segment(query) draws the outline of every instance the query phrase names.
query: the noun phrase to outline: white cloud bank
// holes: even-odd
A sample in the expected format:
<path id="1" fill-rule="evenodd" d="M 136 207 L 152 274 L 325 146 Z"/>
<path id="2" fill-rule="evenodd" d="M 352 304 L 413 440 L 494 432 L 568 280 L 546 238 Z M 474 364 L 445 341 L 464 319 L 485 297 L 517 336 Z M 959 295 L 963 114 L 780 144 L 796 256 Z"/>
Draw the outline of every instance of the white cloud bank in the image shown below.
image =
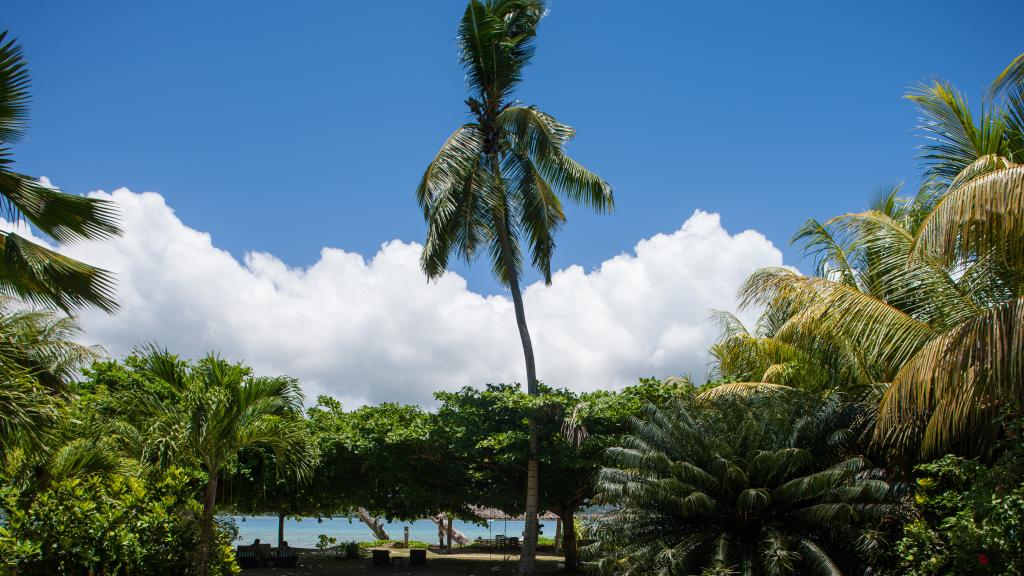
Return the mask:
<path id="1" fill-rule="evenodd" d="M 502 296 L 483 296 L 468 290 L 465 280 L 452 272 L 428 284 L 417 265 L 420 245 L 392 239 L 370 259 L 337 248 L 323 248 L 319 261 L 307 268 L 290 268 L 270 253 L 248 253 L 242 263 L 213 244 L 211 237 L 182 223 L 160 195 L 119 189 L 111 193 L 95 192 L 90 195 L 119 202 L 127 234 L 111 241 L 65 247 L 64 253 L 118 273 L 120 311 L 112 316 L 89 310 L 81 316 L 87 340 L 100 344 L 116 356 L 143 342 L 156 342 L 190 358 L 214 349 L 231 359 L 246 360 L 261 374 L 287 374 L 300 378 L 309 398 L 328 393 L 350 404 L 395 401 L 431 404 L 433 390 L 525 379 L 520 346 L 510 299 Z M 707 320 L 709 308 L 732 308 L 736 288 L 756 267 L 782 264 L 782 255 L 760 232 L 747 231 L 731 235 L 721 227 L 718 215 L 697 211 L 677 231 L 641 240 L 632 253 L 616 256 L 589 273 L 577 265 L 555 273 L 551 287 L 533 283 L 525 289 L 526 312 L 535 347 L 539 377 L 550 385 L 581 390 L 622 387 L 642 376 L 663 376 L 690 373 L 700 379 L 706 372 L 706 350 L 715 335 Z"/>

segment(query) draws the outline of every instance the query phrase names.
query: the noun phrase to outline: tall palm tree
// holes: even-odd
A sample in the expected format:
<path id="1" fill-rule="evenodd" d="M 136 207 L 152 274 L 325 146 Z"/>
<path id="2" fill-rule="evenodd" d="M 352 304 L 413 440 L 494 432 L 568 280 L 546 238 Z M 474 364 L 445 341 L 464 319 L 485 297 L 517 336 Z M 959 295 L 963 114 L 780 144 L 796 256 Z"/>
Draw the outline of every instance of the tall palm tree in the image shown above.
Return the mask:
<path id="1" fill-rule="evenodd" d="M 587 552 L 598 556 L 597 567 L 607 573 L 627 575 L 730 574 L 757 576 L 798 574 L 836 576 L 864 563 L 881 542 L 876 527 L 888 507 L 889 485 L 872 477 L 871 469 L 862 458 L 849 453 L 850 430 L 844 428 L 845 410 L 840 399 L 833 397 L 799 419 L 794 410 L 780 410 L 776 399 L 765 395 L 748 403 L 731 398 L 689 409 L 682 401 L 661 409 L 649 406 L 644 417 L 634 422 L 632 433 L 606 452 L 610 466 L 601 471 L 597 483 L 597 501 L 616 506 L 616 511 L 597 528 L 599 542 Z"/>
<path id="2" fill-rule="evenodd" d="M 924 119 L 921 127 L 927 139 L 921 154 L 926 166 L 925 179 L 915 198 L 900 198 L 895 189 L 881 196 L 868 211 L 843 215 L 821 224 L 810 220 L 797 236 L 820 259 L 815 276 L 803 276 L 781 268 L 758 270 L 741 289 L 741 305 L 756 305 L 785 310 L 788 318 L 770 337 L 809 353 L 819 341 L 833 342 L 849 352 L 839 362 L 865 377 L 858 384 L 875 382 L 886 387 L 879 406 L 876 437 L 882 444 L 901 451 L 911 447 L 925 457 L 945 448 L 983 454 L 992 448 L 999 433 L 998 413 L 1024 414 L 1024 163 L 1024 59 L 1022 55 L 997 80 L 976 122 L 964 95 L 942 80 L 921 85 L 909 95 Z"/>
<path id="3" fill-rule="evenodd" d="M 66 194 L 42 184 L 33 178 L 12 170 L 12 146 L 23 137 L 27 125 L 30 81 L 27 64 L 19 44 L 5 32 L 0 32 L 0 212 L 5 219 L 16 222 L 26 221 L 39 231 L 60 243 L 107 238 L 121 233 L 114 203 L 107 201 Z M 111 313 L 117 306 L 113 298 L 114 280 L 111 273 L 82 263 L 41 246 L 12 232 L 0 232 L 0 293 L 48 306 L 55 306 L 67 312 L 91 305 Z"/>
<path id="4" fill-rule="evenodd" d="M 204 492 L 200 547 L 197 554 L 197 571 L 202 576 L 207 574 L 219 474 L 226 463 L 246 447 L 263 446 L 271 449 L 279 466 L 303 477 L 311 471 L 312 463 L 303 426 L 293 426 L 289 420 L 301 413 L 303 394 L 296 380 L 286 377 L 265 378 L 252 376 L 248 368 L 240 364 L 232 364 L 214 355 L 209 355 L 191 367 L 166 351 L 151 347 L 144 352 L 146 372 L 174 392 L 168 401 L 155 394 L 140 391 L 125 408 L 128 416 L 138 427 L 142 459 L 163 466 L 174 464 L 197 466 L 207 473 L 207 482 Z"/>
<path id="5" fill-rule="evenodd" d="M 549 283 L 556 234 L 565 221 L 562 198 L 586 205 L 601 213 L 613 209 L 612 187 L 566 155 L 565 148 L 575 131 L 535 107 L 518 105 L 511 97 L 533 53 L 537 27 L 545 12 L 544 0 L 470 0 L 458 30 L 461 63 L 466 71 L 470 94 L 466 101 L 472 120 L 456 129 L 427 167 L 416 193 L 429 227 L 420 262 L 429 279 L 442 276 L 453 253 L 469 262 L 482 250 L 488 253 L 494 274 L 511 292 L 526 368 L 528 393 L 538 395 L 535 361 L 519 284 L 523 265 L 522 243 L 526 244 L 532 263 Z M 531 424 L 526 511 L 526 527 L 520 573 L 532 575 L 537 539 L 537 439 Z"/>

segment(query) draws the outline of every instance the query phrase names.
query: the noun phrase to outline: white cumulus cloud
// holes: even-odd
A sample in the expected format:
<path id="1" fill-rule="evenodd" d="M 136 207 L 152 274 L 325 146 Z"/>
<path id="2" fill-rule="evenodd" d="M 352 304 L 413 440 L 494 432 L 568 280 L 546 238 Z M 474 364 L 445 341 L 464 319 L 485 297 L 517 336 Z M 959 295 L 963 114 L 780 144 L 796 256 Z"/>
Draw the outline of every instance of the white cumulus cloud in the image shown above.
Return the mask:
<path id="1" fill-rule="evenodd" d="M 90 340 L 118 356 L 140 343 L 155 342 L 189 358 L 214 350 L 229 358 L 248 362 L 261 374 L 287 374 L 300 378 L 309 398 L 328 393 L 350 404 L 395 401 L 431 404 L 434 390 L 525 380 L 521 350 L 510 298 L 473 293 L 461 276 L 450 272 L 436 282 L 426 282 L 418 266 L 419 244 L 397 240 L 386 241 L 372 258 L 335 248 L 323 248 L 318 261 L 305 269 L 290 267 L 270 253 L 250 252 L 240 261 L 215 245 L 210 235 L 183 224 L 159 193 L 93 192 L 93 196 L 119 202 L 127 234 L 111 241 L 65 246 L 62 252 L 117 273 L 120 310 L 115 316 L 87 310 L 80 318 Z M 554 274 L 551 286 L 536 283 L 525 288 L 525 308 L 536 351 L 539 377 L 552 386 L 582 390 L 622 387 L 642 376 L 705 375 L 708 346 L 716 335 L 707 320 L 709 308 L 733 308 L 736 288 L 755 267 L 782 264 L 782 253 L 756 230 L 731 234 L 722 227 L 718 215 L 697 210 L 677 230 L 638 241 L 632 253 L 615 256 L 591 271 L 573 265 Z"/>

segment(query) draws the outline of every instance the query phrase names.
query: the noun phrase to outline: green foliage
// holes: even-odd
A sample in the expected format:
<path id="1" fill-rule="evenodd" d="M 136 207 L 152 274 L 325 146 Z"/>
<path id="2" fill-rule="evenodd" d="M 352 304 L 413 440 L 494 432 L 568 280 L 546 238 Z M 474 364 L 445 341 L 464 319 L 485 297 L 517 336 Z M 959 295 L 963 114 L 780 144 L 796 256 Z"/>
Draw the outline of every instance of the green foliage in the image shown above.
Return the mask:
<path id="1" fill-rule="evenodd" d="M 918 466 L 919 476 L 914 497 L 916 518 L 904 526 L 903 538 L 896 544 L 897 554 L 901 559 L 901 573 L 911 576 L 938 576 L 948 574 L 988 574 L 1006 576 L 1020 574 L 1024 568 L 1024 486 L 1019 469 L 1011 470 L 1006 460 L 991 469 L 975 461 L 952 456 L 946 456 L 934 462 Z"/>
<path id="2" fill-rule="evenodd" d="M 848 452 L 852 447 L 847 427 L 850 417 L 842 402 L 830 400 L 808 409 L 792 399 L 764 396 L 692 404 L 680 400 L 664 408 L 651 407 L 619 444 L 607 450 L 608 467 L 600 472 L 597 502 L 615 506 L 617 511 L 594 527 L 598 543 L 589 548 L 598 569 L 615 574 L 689 574 L 737 571 L 746 574 L 826 574 L 850 573 L 877 553 L 879 545 L 878 525 L 888 508 L 889 488 L 862 458 Z"/>
<path id="3" fill-rule="evenodd" d="M 569 516 L 591 498 L 602 451 L 628 430 L 628 421 L 648 403 L 662 404 L 693 393 L 693 388 L 688 384 L 661 382 L 655 379 L 643 379 L 637 384 L 616 392 L 600 391 L 579 395 L 567 390 L 540 386 L 541 396 L 531 397 L 515 385 L 489 385 L 482 389 L 468 387 L 455 392 L 439 392 L 435 396 L 441 403 L 434 418 L 434 445 L 450 447 L 452 459 L 459 462 L 463 475 L 460 479 L 464 500 L 513 513 L 520 513 L 524 506 L 520 484 L 524 483 L 528 453 L 527 421 L 532 416 L 536 426 L 540 447 L 540 508 Z"/>
<path id="4" fill-rule="evenodd" d="M 348 559 L 359 559 L 362 555 L 362 548 L 358 542 L 353 540 L 343 543 L 341 547 L 344 551 L 345 557 Z"/>
<path id="5" fill-rule="evenodd" d="M 392 547 L 397 544 L 400 547 L 404 545 L 404 540 L 373 540 L 375 541 L 360 542 L 359 546 L 364 549 L 384 547 Z M 409 540 L 408 547 L 410 549 L 427 549 L 432 545 L 422 541 Z"/>
<path id="6" fill-rule="evenodd" d="M 357 507 L 364 507 L 372 513 L 394 518 L 414 519 L 462 508 L 464 493 L 459 491 L 459 468 L 452 465 L 446 445 L 434 440 L 431 417 L 419 407 L 387 403 L 376 406 L 364 406 L 347 413 L 336 400 L 320 397 L 316 406 L 307 411 L 309 432 L 314 439 L 320 456 L 309 483 L 302 491 L 309 506 L 324 515 L 345 513 Z"/>
<path id="7" fill-rule="evenodd" d="M 330 537 L 324 534 L 320 534 L 318 537 L 318 541 L 315 548 L 322 550 L 326 550 L 335 547 L 337 543 L 337 539 L 333 537 Z"/>
<path id="8" fill-rule="evenodd" d="M 101 365 L 92 373 L 103 380 L 82 386 L 83 390 L 95 395 L 111 394 L 109 421 L 119 431 L 126 451 L 133 453 L 140 462 L 163 469 L 173 465 L 204 471 L 207 480 L 204 489 L 200 542 L 197 548 L 197 571 L 202 576 L 207 573 L 207 560 L 217 556 L 216 543 L 212 540 L 218 481 L 222 470 L 248 448 L 265 447 L 273 452 L 278 470 L 302 478 L 311 468 L 316 456 L 309 448 L 305 426 L 299 425 L 303 396 L 297 381 L 287 377 L 256 377 L 246 365 L 227 362 L 213 353 L 191 364 L 154 345 L 137 352 L 128 373 L 116 366 Z"/>
<path id="9" fill-rule="evenodd" d="M 4 520 L 0 540 L 0 557 L 6 570 L 24 574 L 76 574 L 91 573 L 116 575 L 149 574 L 185 574 L 191 570 L 190 553 L 199 543 L 198 523 L 201 506 L 195 497 L 198 479 L 176 467 L 158 480 L 149 481 L 127 476 L 91 476 L 58 481 L 39 493 L 27 495 L 9 487 L 0 492 L 0 503 Z M 217 531 L 211 562 L 211 574 L 232 574 L 237 572 L 229 532 Z"/>

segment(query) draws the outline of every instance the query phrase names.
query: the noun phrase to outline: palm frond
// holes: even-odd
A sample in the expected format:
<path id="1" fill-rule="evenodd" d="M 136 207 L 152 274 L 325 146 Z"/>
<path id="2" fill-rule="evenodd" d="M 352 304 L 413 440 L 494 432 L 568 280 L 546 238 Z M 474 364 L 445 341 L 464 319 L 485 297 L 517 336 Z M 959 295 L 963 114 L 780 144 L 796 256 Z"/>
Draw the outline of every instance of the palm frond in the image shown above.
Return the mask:
<path id="1" fill-rule="evenodd" d="M 815 274 L 821 277 L 830 278 L 837 276 L 836 280 L 850 286 L 857 287 L 857 278 L 853 267 L 847 255 L 848 248 L 843 245 L 845 241 L 835 236 L 829 228 L 814 219 L 808 219 L 791 239 L 791 243 L 800 244 L 805 255 L 813 256 L 814 262 Z"/>
<path id="2" fill-rule="evenodd" d="M 953 189 L 941 199 L 923 224 L 913 242 L 913 258 L 931 257 L 947 265 L 957 261 L 969 261 L 979 255 L 995 252 L 1003 253 L 1009 264 L 1016 268 L 1024 267 L 1024 164 L 989 172 Z"/>
<path id="3" fill-rule="evenodd" d="M 1024 53 L 1016 57 L 993 82 L 990 88 L 990 93 L 995 96 L 1017 89 L 1024 85 Z M 0 36 L 1 41 L 3 36 Z"/>
<path id="4" fill-rule="evenodd" d="M 807 568 L 807 573 L 811 576 L 843 576 L 843 573 L 828 554 L 812 541 L 807 539 L 801 539 L 797 549 L 799 550 L 803 565 Z"/>
<path id="5" fill-rule="evenodd" d="M 908 265 L 913 248 L 913 236 L 903 223 L 880 211 L 871 210 L 865 212 L 843 215 L 830 220 L 829 225 L 840 229 L 855 238 L 853 245 L 863 263 L 866 288 L 869 293 L 913 317 L 938 329 L 952 325 L 971 317 L 979 311 L 978 304 L 960 287 L 948 268 L 930 259 L 918 259 Z"/>
<path id="6" fill-rule="evenodd" d="M 994 410 L 1006 408 L 1019 412 L 1024 405 L 1024 299 L 1019 298 L 994 308 L 936 338 L 925 346 L 900 369 L 881 402 L 875 436 L 882 441 L 897 437 L 915 436 L 921 429 L 907 429 L 924 420 L 928 424 L 921 440 L 922 453 L 929 454 L 948 446 L 970 433 L 978 435 L 992 424 L 991 416 Z"/>
<path id="7" fill-rule="evenodd" d="M 28 454 L 38 454 L 44 452 L 53 434 L 53 430 L 59 414 L 58 408 L 53 399 L 41 389 L 30 375 L 5 366 L 0 372 L 0 463 L 6 463 L 12 451 L 20 450 Z"/>
<path id="8" fill-rule="evenodd" d="M 80 369 L 100 356 L 101 348 L 80 345 L 76 340 L 82 333 L 74 318 L 55 314 L 47 310 L 30 310 L 16 304 L 0 302 L 0 335 L 4 335 L 0 343 L 0 364 L 14 366 L 30 375 L 51 393 L 64 394 L 67 390 L 66 385 L 79 374 Z"/>
<path id="9" fill-rule="evenodd" d="M 23 136 L 27 124 L 30 80 L 27 63 L 24 58 L 22 49 L 15 39 L 8 37 L 8 31 L 2 31 L 0 35 L 0 142 L 12 143 L 18 141 Z"/>
<path id="10" fill-rule="evenodd" d="M 1007 128 L 1006 132 L 1008 153 L 1008 157 L 1016 163 L 1024 163 L 1024 53 L 1013 60 L 1003 73 L 994 81 L 991 90 L 991 97 L 1001 105 L 1001 119 Z"/>
<path id="11" fill-rule="evenodd" d="M 935 178 L 945 181 L 951 181 L 967 167 L 983 156 L 993 154 L 1006 157 L 1006 141 L 1003 135 L 1005 125 L 988 110 L 982 110 L 980 121 L 977 126 L 964 95 L 948 82 L 935 80 L 930 83 L 919 85 L 905 97 L 915 103 L 923 117 L 920 127 L 927 141 L 922 147 L 921 158 L 926 162 L 926 178 Z"/>
<path id="12" fill-rule="evenodd" d="M 849 342 L 881 365 L 893 371 L 934 336 L 936 331 L 925 323 L 881 300 L 851 287 L 819 278 L 801 276 L 786 268 L 765 268 L 754 272 L 740 289 L 741 306 L 770 305 L 780 300 L 787 302 L 800 311 L 789 319 L 775 337 L 793 343 L 816 338 L 820 335 L 840 338 Z"/>
<path id="13" fill-rule="evenodd" d="M 709 314 L 709 319 L 719 332 L 719 340 L 725 340 L 740 336 L 752 336 L 749 330 L 737 316 L 730 312 L 722 310 L 712 310 Z"/>
<path id="14" fill-rule="evenodd" d="M 497 120 L 498 126 L 508 139 L 507 146 L 517 154 L 528 156 L 536 166 L 538 175 L 544 179 L 550 187 L 564 194 L 573 202 L 586 206 L 599 213 L 611 211 L 614 207 L 613 189 L 609 184 L 568 156 L 563 149 L 576 133 L 570 126 L 563 124 L 534 107 L 511 106 L 502 111 Z"/>
<path id="15" fill-rule="evenodd" d="M 45 306 L 54 306 L 66 312 L 72 312 L 88 306 L 95 306 L 107 312 L 113 312 L 118 309 L 114 297 L 115 288 L 113 275 L 108 271 L 90 266 L 28 241 L 13 233 L 0 233 L 0 293 Z"/>
<path id="16" fill-rule="evenodd" d="M 696 400 L 701 401 L 710 401 L 729 396 L 752 396 L 766 394 L 783 393 L 797 391 L 794 388 L 784 385 L 765 382 L 738 382 L 718 385 L 702 392 L 696 396 Z"/>
<path id="17" fill-rule="evenodd" d="M 542 0 L 500 0 L 496 2 L 483 2 L 479 0 L 471 0 L 468 4 L 459 26 L 458 34 L 462 64 L 467 74 L 467 81 L 480 100 L 499 102 L 510 94 L 521 79 L 522 71 L 533 56 L 537 25 L 546 12 Z"/>
<path id="18" fill-rule="evenodd" d="M 12 161 L 8 149 L 0 147 L 0 211 L 8 221 L 26 220 L 42 232 L 60 243 L 68 244 L 84 240 L 101 240 L 122 234 L 117 206 L 113 201 L 67 194 L 51 187 L 45 186 L 31 177 L 9 170 Z"/>
<path id="19" fill-rule="evenodd" d="M 505 173 L 508 175 L 509 191 L 514 194 L 522 207 L 521 220 L 532 258 L 532 265 L 540 271 L 547 285 L 551 283 L 551 262 L 555 247 L 555 236 L 566 220 L 561 203 L 554 192 L 527 155 L 512 154 L 507 157 Z"/>

